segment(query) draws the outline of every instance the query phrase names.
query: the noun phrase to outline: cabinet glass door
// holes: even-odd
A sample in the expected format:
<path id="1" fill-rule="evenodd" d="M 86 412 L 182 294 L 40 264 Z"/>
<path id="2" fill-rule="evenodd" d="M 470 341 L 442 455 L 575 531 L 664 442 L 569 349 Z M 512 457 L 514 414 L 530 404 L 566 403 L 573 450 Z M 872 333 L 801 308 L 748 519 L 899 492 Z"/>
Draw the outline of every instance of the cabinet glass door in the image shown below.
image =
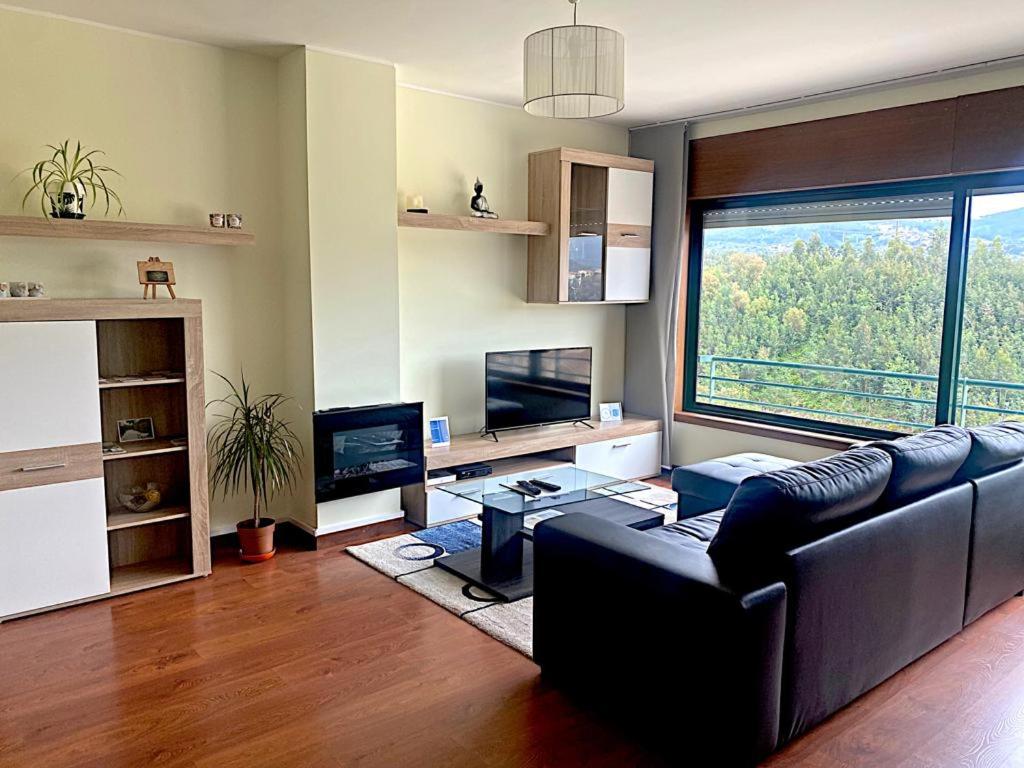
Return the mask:
<path id="1" fill-rule="evenodd" d="M 608 170 L 601 167 L 573 164 L 571 174 L 569 253 L 568 296 L 569 302 L 595 302 L 604 300 L 604 256 L 607 221 L 607 192 Z"/>

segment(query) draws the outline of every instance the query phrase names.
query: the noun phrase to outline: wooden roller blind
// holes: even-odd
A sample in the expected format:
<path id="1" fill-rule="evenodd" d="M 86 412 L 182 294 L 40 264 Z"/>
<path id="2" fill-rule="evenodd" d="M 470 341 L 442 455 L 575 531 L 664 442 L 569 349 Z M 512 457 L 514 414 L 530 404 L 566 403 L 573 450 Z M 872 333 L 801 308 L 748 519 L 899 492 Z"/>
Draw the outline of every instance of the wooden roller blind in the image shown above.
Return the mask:
<path id="1" fill-rule="evenodd" d="M 695 140 L 691 144 L 689 198 L 694 199 L 945 176 L 953 174 L 1024 168 L 1024 86 L 905 106 Z"/>

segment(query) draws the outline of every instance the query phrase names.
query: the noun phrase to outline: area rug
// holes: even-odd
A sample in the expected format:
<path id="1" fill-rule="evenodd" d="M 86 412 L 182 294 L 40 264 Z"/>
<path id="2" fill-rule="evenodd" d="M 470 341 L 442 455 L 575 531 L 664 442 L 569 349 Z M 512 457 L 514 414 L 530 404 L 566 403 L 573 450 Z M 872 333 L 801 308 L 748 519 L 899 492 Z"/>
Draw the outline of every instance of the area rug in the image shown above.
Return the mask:
<path id="1" fill-rule="evenodd" d="M 527 598 L 513 602 L 504 602 L 448 572 L 434 566 L 435 558 L 481 546 L 481 525 L 473 518 L 347 548 L 349 554 L 407 587 L 419 593 L 505 644 L 532 658 L 533 598 Z M 676 520 L 676 495 L 672 490 L 636 482 L 637 490 L 615 498 L 623 501 L 664 512 L 667 524 Z"/>

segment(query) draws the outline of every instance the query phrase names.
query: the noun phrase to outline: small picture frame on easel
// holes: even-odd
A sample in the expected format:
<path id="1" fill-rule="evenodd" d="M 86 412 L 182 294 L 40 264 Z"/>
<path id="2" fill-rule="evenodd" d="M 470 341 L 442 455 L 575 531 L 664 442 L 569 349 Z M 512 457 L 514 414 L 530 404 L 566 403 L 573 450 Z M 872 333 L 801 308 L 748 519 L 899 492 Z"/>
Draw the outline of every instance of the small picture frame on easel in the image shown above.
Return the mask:
<path id="1" fill-rule="evenodd" d="M 166 286 L 171 299 L 175 299 L 176 295 L 173 287 L 176 282 L 173 262 L 164 262 L 155 257 L 151 257 L 146 261 L 137 262 L 139 279 L 144 288 L 143 299 L 152 298 L 157 299 L 157 286 Z"/>

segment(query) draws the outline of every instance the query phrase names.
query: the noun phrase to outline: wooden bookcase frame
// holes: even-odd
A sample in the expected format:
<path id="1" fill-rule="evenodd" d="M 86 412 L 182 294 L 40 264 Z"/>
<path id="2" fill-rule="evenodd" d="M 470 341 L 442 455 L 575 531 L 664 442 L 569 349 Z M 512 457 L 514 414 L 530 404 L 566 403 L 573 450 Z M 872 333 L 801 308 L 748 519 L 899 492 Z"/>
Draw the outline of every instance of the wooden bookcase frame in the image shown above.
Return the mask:
<path id="1" fill-rule="evenodd" d="M 101 462 L 106 489 L 108 548 L 111 570 L 110 592 L 17 615 L 32 614 L 208 575 L 211 571 L 202 324 L 202 308 L 199 300 L 28 300 L 4 299 L 0 301 L 0 322 L 95 321 L 99 364 L 97 387 L 104 441 L 116 441 L 116 420 L 125 418 L 152 415 L 159 435 L 155 440 L 124 444 L 127 452 L 88 457 Z M 148 513 L 132 513 L 120 507 L 116 500 L 117 486 L 148 479 L 167 484 L 164 505 Z M 127 376 L 154 370 L 170 370 L 183 374 L 158 380 L 99 383 L 100 377 Z M 177 432 L 187 438 L 187 445 L 172 444 L 167 433 L 160 440 L 160 429 Z M 81 446 L 92 451 L 99 446 Z"/>

